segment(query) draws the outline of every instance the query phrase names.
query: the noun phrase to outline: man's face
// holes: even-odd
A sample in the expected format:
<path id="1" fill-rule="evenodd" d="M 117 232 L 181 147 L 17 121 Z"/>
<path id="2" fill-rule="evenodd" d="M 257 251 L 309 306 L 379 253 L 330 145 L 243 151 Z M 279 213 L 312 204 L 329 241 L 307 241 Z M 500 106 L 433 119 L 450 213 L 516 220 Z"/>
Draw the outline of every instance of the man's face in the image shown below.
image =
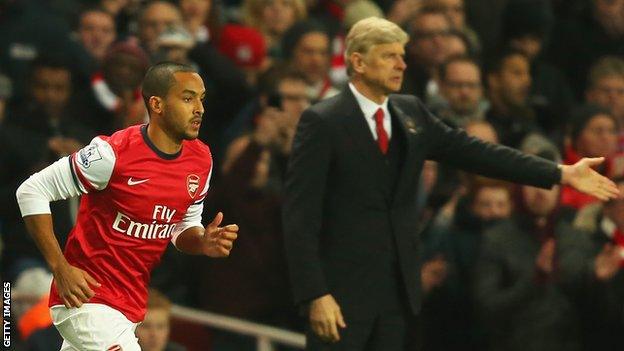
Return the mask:
<path id="1" fill-rule="evenodd" d="M 442 96 L 447 100 L 452 110 L 460 114 L 469 114 L 475 112 L 477 109 L 483 93 L 482 88 L 481 77 L 479 68 L 472 63 L 459 61 L 449 64 L 446 71 L 446 76 L 442 79 L 440 87 Z"/>
<path id="2" fill-rule="evenodd" d="M 594 0 L 594 12 L 597 20 L 608 33 L 618 35 L 624 31 L 624 0 Z"/>
<path id="3" fill-rule="evenodd" d="M 296 19 L 296 14 L 294 4 L 294 0 L 275 0 L 266 2 L 262 11 L 262 17 L 267 29 L 271 34 L 280 36 L 281 35 L 292 26 Z"/>
<path id="4" fill-rule="evenodd" d="M 212 4 L 211 0 L 180 0 L 180 8 L 186 20 L 196 19 L 200 19 L 205 20 L 208 16 Z"/>
<path id="5" fill-rule="evenodd" d="M 176 83 L 170 89 L 163 102 L 163 123 L 165 128 L 178 140 L 192 140 L 198 137 L 204 110 L 202 102 L 205 96 L 205 89 L 204 84 L 201 78 L 197 73 L 187 72 L 178 72 L 174 74 Z"/>
<path id="6" fill-rule="evenodd" d="M 311 32 L 301 37 L 293 52 L 292 62 L 296 69 L 302 73 L 307 79 L 309 84 L 315 84 L 325 79 L 329 68 L 329 38 L 325 33 Z"/>
<path id="7" fill-rule="evenodd" d="M 82 44 L 91 55 L 99 61 L 103 59 L 107 49 L 116 38 L 115 24 L 111 16 L 102 12 L 96 11 L 92 11 L 82 15 L 78 32 Z"/>
<path id="8" fill-rule="evenodd" d="M 292 79 L 285 79 L 279 83 L 278 90 L 281 97 L 282 108 L 286 114 L 296 120 L 292 123 L 296 125 L 300 116 L 303 112 L 310 104 L 307 94 L 307 87 L 304 81 Z"/>
<path id="9" fill-rule="evenodd" d="M 405 54 L 404 45 L 400 43 L 391 43 L 387 44 L 381 44 L 372 46 L 367 53 L 363 55 L 363 64 L 360 72 L 362 79 L 368 86 L 376 91 L 385 94 L 394 93 L 400 90 L 406 65 L 404 58 Z"/>
<path id="10" fill-rule="evenodd" d="M 611 76 L 609 77 L 605 77 L 597 81 L 595 85 L 587 92 L 586 96 L 588 102 L 597 104 L 612 111 L 613 114 L 619 119 L 624 121 L 624 76 Z"/>
<path id="11" fill-rule="evenodd" d="M 499 72 L 495 72 L 490 75 L 490 83 L 491 93 L 499 96 L 504 104 L 508 106 L 513 106 L 520 107 L 526 105 L 531 85 L 531 80 L 529 62 L 524 56 L 518 55 L 512 55 L 505 59 Z"/>
<path id="12" fill-rule="evenodd" d="M 484 221 L 491 221 L 491 220 L 507 218 L 511 215 L 512 205 L 509 192 L 506 189 L 498 187 L 484 187 L 479 190 L 474 199 L 472 206 L 472 211 L 474 215 Z"/>
<path id="13" fill-rule="evenodd" d="M 464 0 L 432 0 L 431 2 L 442 10 L 450 20 L 453 27 L 457 29 L 461 29 L 465 26 L 465 21 Z"/>
<path id="14" fill-rule="evenodd" d="M 33 97 L 37 104 L 42 107 L 47 114 L 55 117 L 59 117 L 67 105 L 71 94 L 71 76 L 68 70 L 60 68 L 52 68 L 42 67 L 35 70 L 32 79 L 32 91 Z"/>
<path id="15" fill-rule="evenodd" d="M 143 322 L 136 328 L 136 335 L 142 351 L 164 351 L 169 338 L 170 328 L 169 315 L 167 311 L 163 309 L 148 309 Z"/>
<path id="16" fill-rule="evenodd" d="M 534 215 L 540 217 L 547 217 L 556 207 L 558 202 L 560 190 L 558 186 L 555 186 L 550 190 L 527 186 L 522 186 L 522 193 L 524 202 L 528 210 Z"/>
<path id="17" fill-rule="evenodd" d="M 617 150 L 617 132 L 615 123 L 609 116 L 600 114 L 593 117 L 586 125 L 579 135 L 576 145 L 577 152 L 583 157 L 600 157 L 613 155 Z"/>
<path id="18" fill-rule="evenodd" d="M 510 41 L 510 45 L 513 49 L 521 52 L 525 55 L 531 60 L 533 60 L 538 56 L 541 51 L 542 47 L 542 39 L 536 36 L 532 35 L 527 35 L 519 38 L 515 38 Z"/>
<path id="19" fill-rule="evenodd" d="M 445 16 L 441 14 L 427 14 L 418 17 L 412 24 L 413 32 L 413 39 L 409 46 L 410 54 L 421 64 L 427 67 L 436 67 L 445 61 L 448 53 L 447 43 L 451 28 L 449 22 Z"/>
<path id="20" fill-rule="evenodd" d="M 145 73 L 145 69 L 142 62 L 136 57 L 126 53 L 121 52 L 116 54 L 109 59 L 107 59 L 103 69 L 104 77 L 106 81 L 110 86 L 112 91 L 119 96 L 128 94 L 128 92 L 132 92 L 137 89 L 140 85 Z"/>
<path id="21" fill-rule="evenodd" d="M 181 15 L 178 9 L 174 6 L 170 4 L 161 2 L 156 2 L 147 8 L 139 21 L 139 38 L 146 49 L 152 54 L 156 48 L 156 39 L 166 28 L 182 24 Z"/>

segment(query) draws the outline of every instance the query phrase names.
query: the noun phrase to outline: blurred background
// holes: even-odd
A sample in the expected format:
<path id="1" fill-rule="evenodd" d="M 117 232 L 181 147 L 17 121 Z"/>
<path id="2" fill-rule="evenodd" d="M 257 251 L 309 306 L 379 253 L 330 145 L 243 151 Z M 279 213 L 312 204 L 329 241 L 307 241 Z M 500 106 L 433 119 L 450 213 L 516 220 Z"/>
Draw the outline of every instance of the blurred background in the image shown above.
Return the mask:
<path id="1" fill-rule="evenodd" d="M 369 16 L 384 17 L 402 26 L 409 35 L 403 93 L 416 95 L 444 122 L 480 139 L 503 144 L 561 163 L 571 164 L 583 157 L 606 156 L 606 162 L 597 170 L 624 187 L 624 0 L 190 0 L 168 1 L 122 0 L 1 0 L 0 5 L 0 253 L 2 280 L 13 282 L 14 350 L 59 350 L 60 340 L 48 317 L 47 298 L 51 275 L 21 220 L 14 194 L 18 185 L 32 173 L 81 148 L 96 136 L 148 121 L 139 88 L 148 65 L 164 60 L 188 63 L 196 68 L 206 84 L 205 114 L 199 138 L 213 150 L 215 168 L 204 214 L 206 220 L 223 210 L 226 222 L 240 224 L 240 234 L 230 258 L 219 260 L 182 255 L 171 245 L 154 273 L 147 318 L 137 331 L 143 350 L 292 350 L 296 346 L 282 346 L 239 333 L 247 325 L 216 329 L 214 313 L 299 333 L 305 324 L 291 300 L 282 240 L 280 213 L 284 174 L 299 114 L 311 104 L 341 92 L 348 80 L 343 55 L 345 35 L 354 23 Z M 420 276 L 425 296 L 424 311 L 410 333 L 421 350 L 621 350 L 624 310 L 624 199 L 604 203 L 565 187 L 545 191 L 478 177 L 428 161 L 420 178 L 421 214 L 413 219 L 420 224 L 424 259 Z M 55 230 L 62 247 L 74 222 L 79 198 L 52 204 Z"/>

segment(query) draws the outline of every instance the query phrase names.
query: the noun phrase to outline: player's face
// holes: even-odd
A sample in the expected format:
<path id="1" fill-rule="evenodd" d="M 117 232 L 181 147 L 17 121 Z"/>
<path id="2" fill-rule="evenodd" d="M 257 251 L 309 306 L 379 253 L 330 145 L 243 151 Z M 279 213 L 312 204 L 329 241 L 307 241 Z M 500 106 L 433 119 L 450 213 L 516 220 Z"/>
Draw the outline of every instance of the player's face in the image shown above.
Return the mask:
<path id="1" fill-rule="evenodd" d="M 165 99 L 163 121 L 164 127 L 171 135 L 180 140 L 191 140 L 198 137 L 204 111 L 203 102 L 205 95 L 205 89 L 202 78 L 196 73 L 188 72 L 178 72 L 174 74 L 176 82 L 170 89 Z"/>
<path id="2" fill-rule="evenodd" d="M 162 351 L 164 350 L 169 338 L 170 329 L 169 316 L 167 311 L 163 309 L 149 309 L 146 314 L 144 321 L 137 328 L 136 333 L 140 346 L 143 351 Z"/>
<path id="3" fill-rule="evenodd" d="M 394 93 L 400 90 L 406 65 L 404 58 L 405 52 L 403 43 L 394 43 L 374 45 L 364 57 L 363 78 L 368 86 L 385 94 Z"/>

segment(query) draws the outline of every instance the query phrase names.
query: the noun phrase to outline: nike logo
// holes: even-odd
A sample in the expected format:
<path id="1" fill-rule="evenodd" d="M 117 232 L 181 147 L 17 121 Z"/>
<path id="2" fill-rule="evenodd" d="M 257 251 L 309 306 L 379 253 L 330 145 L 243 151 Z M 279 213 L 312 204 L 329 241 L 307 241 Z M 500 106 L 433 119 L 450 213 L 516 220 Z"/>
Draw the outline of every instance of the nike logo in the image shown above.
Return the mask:
<path id="1" fill-rule="evenodd" d="M 136 185 L 147 182 L 150 179 L 138 180 L 133 180 L 131 176 L 128 180 L 127 184 L 130 186 Z"/>

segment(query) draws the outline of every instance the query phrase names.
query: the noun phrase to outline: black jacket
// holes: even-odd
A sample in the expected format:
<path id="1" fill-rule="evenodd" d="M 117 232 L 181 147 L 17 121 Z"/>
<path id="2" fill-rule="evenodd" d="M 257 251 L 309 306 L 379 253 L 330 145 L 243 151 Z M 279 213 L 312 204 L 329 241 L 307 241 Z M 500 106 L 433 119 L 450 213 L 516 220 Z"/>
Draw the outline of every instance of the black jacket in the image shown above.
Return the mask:
<path id="1" fill-rule="evenodd" d="M 420 308 L 417 190 L 424 159 L 433 159 L 476 173 L 541 187 L 550 187 L 560 180 L 560 172 L 554 163 L 522 154 L 512 149 L 491 144 L 469 137 L 462 131 L 449 128 L 428 112 L 416 97 L 405 95 L 390 95 L 388 108 L 397 122 L 398 129 L 393 127 L 392 138 L 401 137 L 405 140 L 405 154 L 393 192 L 388 190 L 384 180 L 387 175 L 384 158 L 381 154 L 352 92 L 347 87 L 341 94 L 316 104 L 303 113 L 295 137 L 286 182 L 283 218 L 286 250 L 295 302 L 302 303 L 328 293 L 333 295 L 344 312 L 377 305 L 381 297 L 378 293 L 386 279 L 388 259 L 394 259 L 399 271 L 395 280 L 400 281 L 412 311 L 416 314 Z"/>

